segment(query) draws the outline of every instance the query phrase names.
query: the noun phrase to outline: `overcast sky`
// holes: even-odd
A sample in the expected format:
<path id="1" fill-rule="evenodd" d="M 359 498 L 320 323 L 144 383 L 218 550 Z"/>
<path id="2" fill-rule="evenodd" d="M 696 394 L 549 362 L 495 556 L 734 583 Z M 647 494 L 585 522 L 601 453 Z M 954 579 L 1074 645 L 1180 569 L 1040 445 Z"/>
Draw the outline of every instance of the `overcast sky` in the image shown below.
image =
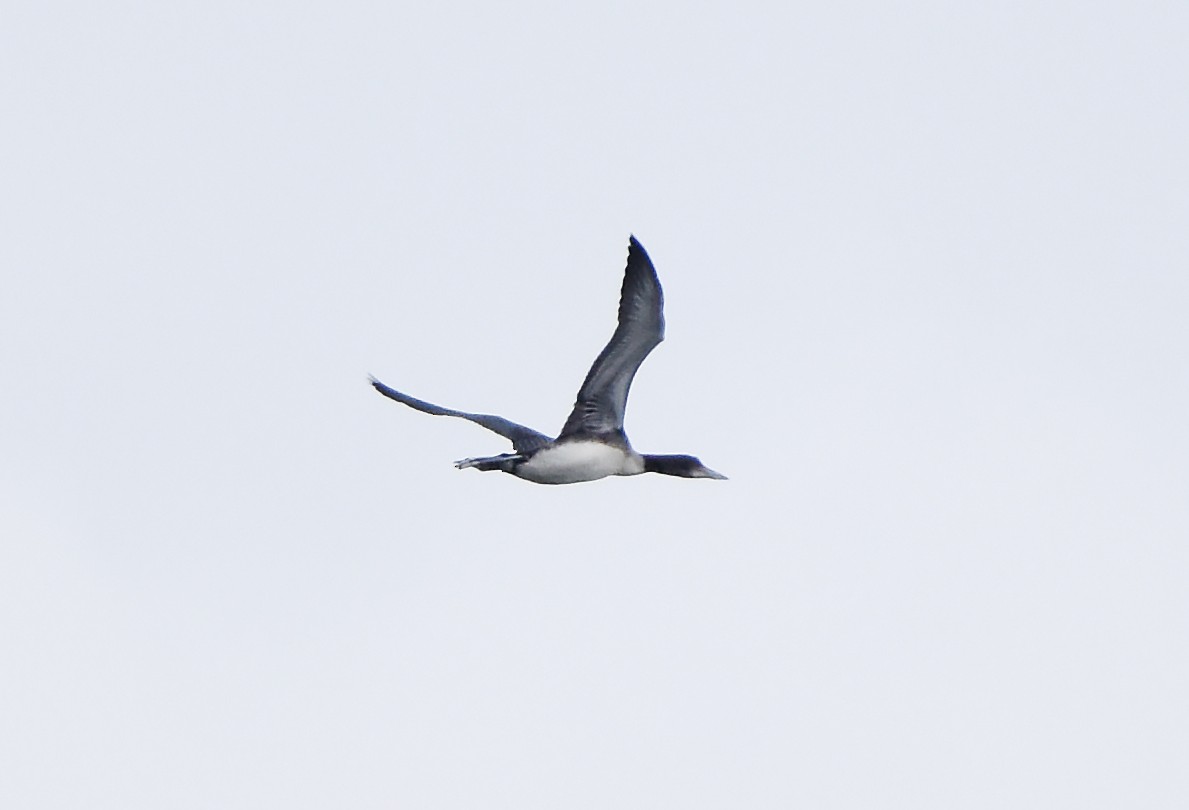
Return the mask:
<path id="1" fill-rule="evenodd" d="M 0 805 L 63 809 L 548 808 L 1183 808 L 1189 805 L 1189 10 L 1185 3 L 540 3 L 16 2 L 0 26 Z M 668 335 L 635 380 L 625 426 L 639 451 L 695 453 L 730 482 L 645 475 L 556 488 L 451 467 L 452 460 L 507 451 L 504 440 L 469 423 L 420 414 L 375 395 L 366 374 L 441 405 L 492 413 L 556 434 L 590 363 L 611 334 L 630 232 L 648 248 L 665 288 Z"/>

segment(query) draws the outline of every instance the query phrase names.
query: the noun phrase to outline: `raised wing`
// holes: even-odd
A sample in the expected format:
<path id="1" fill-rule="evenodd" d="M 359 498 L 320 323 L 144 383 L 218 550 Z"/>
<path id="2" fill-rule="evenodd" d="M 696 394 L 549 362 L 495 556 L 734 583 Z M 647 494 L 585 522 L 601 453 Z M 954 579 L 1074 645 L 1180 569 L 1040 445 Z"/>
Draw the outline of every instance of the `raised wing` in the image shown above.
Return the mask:
<path id="1" fill-rule="evenodd" d="M 445 408 L 420 400 L 402 393 L 371 377 L 370 382 L 376 390 L 385 396 L 415 409 L 433 415 L 441 415 L 461 418 L 473 422 L 510 440 L 518 453 L 530 453 L 551 443 L 550 437 L 501 417 L 492 415 L 468 413 Z"/>
<path id="2" fill-rule="evenodd" d="M 580 434 L 602 434 L 621 431 L 630 386 L 637 370 L 649 353 L 663 340 L 664 328 L 662 290 L 654 267 L 642 245 L 632 235 L 618 313 L 618 325 L 612 337 L 595 361 L 578 393 L 575 406 L 558 438 Z"/>

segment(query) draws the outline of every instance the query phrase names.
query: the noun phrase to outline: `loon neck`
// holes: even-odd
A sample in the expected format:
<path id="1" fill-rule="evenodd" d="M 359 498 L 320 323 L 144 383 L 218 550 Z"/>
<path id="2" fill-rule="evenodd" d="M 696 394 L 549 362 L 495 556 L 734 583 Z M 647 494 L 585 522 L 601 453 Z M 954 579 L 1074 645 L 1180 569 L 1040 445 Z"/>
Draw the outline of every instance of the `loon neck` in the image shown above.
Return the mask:
<path id="1" fill-rule="evenodd" d="M 644 463 L 644 472 L 653 472 L 667 475 L 690 478 L 709 478 L 722 480 L 726 477 L 704 466 L 697 457 L 686 455 L 651 455 L 645 454 L 642 456 Z"/>

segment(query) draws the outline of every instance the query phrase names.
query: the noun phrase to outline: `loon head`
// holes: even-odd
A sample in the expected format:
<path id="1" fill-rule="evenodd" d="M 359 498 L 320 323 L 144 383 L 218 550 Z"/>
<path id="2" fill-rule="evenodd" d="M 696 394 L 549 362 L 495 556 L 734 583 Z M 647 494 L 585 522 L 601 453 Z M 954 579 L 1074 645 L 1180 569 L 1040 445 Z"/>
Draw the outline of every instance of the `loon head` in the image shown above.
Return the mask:
<path id="1" fill-rule="evenodd" d="M 708 478 L 720 480 L 727 480 L 726 476 L 708 468 L 697 458 L 692 455 L 643 455 L 644 463 L 644 471 L 689 478 Z"/>

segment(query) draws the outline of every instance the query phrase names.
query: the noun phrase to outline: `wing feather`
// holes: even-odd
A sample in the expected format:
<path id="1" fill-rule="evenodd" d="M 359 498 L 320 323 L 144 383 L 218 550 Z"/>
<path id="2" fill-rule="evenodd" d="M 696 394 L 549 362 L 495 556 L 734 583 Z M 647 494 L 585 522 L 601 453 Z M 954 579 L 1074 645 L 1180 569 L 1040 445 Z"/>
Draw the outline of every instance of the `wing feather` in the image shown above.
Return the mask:
<path id="1" fill-rule="evenodd" d="M 530 453 L 551 443 L 550 437 L 524 426 L 498 416 L 463 412 L 438 406 L 402 393 L 371 377 L 370 381 L 374 388 L 386 397 L 428 414 L 448 416 L 460 418 L 473 422 L 510 440 L 518 453 Z"/>
<path id="2" fill-rule="evenodd" d="M 664 338 L 663 293 L 654 267 L 642 244 L 632 235 L 618 310 L 618 325 L 610 340 L 592 365 L 578 393 L 574 408 L 563 428 L 559 438 L 582 434 L 604 434 L 622 431 L 627 399 L 632 381 L 642 362 Z"/>

